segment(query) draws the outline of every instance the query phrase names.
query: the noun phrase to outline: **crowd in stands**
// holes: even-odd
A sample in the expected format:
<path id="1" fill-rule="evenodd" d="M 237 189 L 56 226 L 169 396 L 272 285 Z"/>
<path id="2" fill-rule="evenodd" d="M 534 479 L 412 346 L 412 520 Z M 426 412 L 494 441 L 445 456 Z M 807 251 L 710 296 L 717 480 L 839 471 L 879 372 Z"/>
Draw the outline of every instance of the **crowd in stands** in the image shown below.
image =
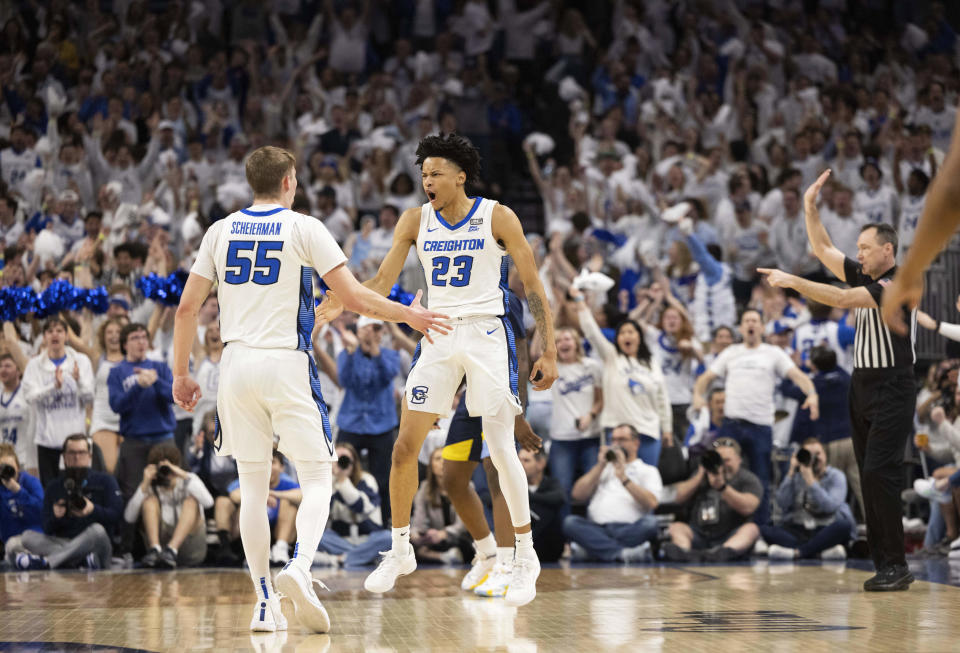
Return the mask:
<path id="1" fill-rule="evenodd" d="M 419 139 L 436 131 L 462 133 L 477 146 L 483 159 L 482 182 L 470 192 L 502 200 L 521 215 L 556 318 L 559 377 L 550 392 L 530 392 L 526 416 L 545 450 L 519 452 L 528 475 L 537 549 L 542 560 L 731 560 L 764 553 L 774 558 L 843 558 L 862 535 L 862 504 L 844 399 L 852 365 L 852 315 L 764 285 L 755 268 L 774 267 L 821 281 L 834 280 L 808 250 L 802 195 L 826 167 L 833 171 L 818 200 L 823 223 L 837 247 L 852 257 L 863 225 L 886 222 L 897 231 L 900 254 L 909 249 L 927 190 L 950 142 L 960 88 L 956 6 L 944 2 L 885 3 L 718 0 L 571 2 L 524 0 L 270 0 L 258 3 L 97 0 L 82 3 L 17 1 L 0 5 L 0 230 L 3 289 L 27 286 L 40 293 L 56 280 L 108 291 L 107 313 L 68 310 L 45 319 L 7 311 L 0 334 L 0 529 L 7 564 L 16 568 L 109 567 L 124 558 L 146 568 L 240 563 L 237 471 L 232 459 L 216 456 L 215 398 L 222 352 L 215 293 L 203 304 L 191 365 L 204 396 L 193 415 L 174 405 L 170 392 L 174 310 L 143 295 L 140 277 L 189 269 L 207 226 L 251 202 L 243 161 L 254 148 L 273 143 L 295 152 L 299 183 L 293 209 L 321 220 L 342 246 L 361 281 L 376 274 L 401 210 L 423 203 L 414 153 Z M 389 542 L 388 480 L 404 380 L 414 354 L 416 333 L 346 313 L 312 335 L 338 456 L 330 521 L 314 561 L 327 565 L 370 565 Z M 919 361 L 930 370 L 917 402 L 916 431 L 903 483 L 926 532 L 923 554 L 960 557 L 960 361 Z M 457 565 L 472 557 L 470 538 L 447 497 L 439 454 L 451 417 L 444 414 L 425 445 L 410 534 L 420 560 Z M 279 453 L 274 456 L 268 504 L 276 565 L 289 561 L 300 497 L 295 470 Z M 922 306 L 920 325 L 960 341 L 951 306 Z M 401 293 L 429 288 L 413 253 L 401 274 Z M 543 350 L 529 313 L 525 321 L 531 361 Z M 815 387 L 820 405 L 804 400 Z"/>

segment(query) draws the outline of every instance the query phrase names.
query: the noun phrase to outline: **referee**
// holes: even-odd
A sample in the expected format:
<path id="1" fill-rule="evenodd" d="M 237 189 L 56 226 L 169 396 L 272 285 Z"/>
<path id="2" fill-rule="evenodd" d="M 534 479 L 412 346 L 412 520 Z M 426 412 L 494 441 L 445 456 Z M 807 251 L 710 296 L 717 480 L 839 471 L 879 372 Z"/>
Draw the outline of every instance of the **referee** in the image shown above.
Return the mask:
<path id="1" fill-rule="evenodd" d="M 854 370 L 851 381 L 849 400 L 853 444 L 860 472 L 869 547 L 878 573 L 863 584 L 866 591 L 906 590 L 914 579 L 905 561 L 900 493 L 905 446 L 912 429 L 916 392 L 914 376 L 916 312 L 904 313 L 903 317 L 909 326 L 904 336 L 891 332 L 881 319 L 879 308 L 884 285 L 888 285 L 896 270 L 897 236 L 893 228 L 885 224 L 868 224 L 862 228 L 857 240 L 857 261 L 848 258 L 833 245 L 819 218 L 816 202 L 820 189 L 829 176 L 829 169 L 805 192 L 806 227 L 813 252 L 826 267 L 851 287 L 847 289 L 816 283 L 776 270 L 761 270 L 772 286 L 792 288 L 816 301 L 838 307 L 856 310 L 856 332 L 854 346 Z"/>

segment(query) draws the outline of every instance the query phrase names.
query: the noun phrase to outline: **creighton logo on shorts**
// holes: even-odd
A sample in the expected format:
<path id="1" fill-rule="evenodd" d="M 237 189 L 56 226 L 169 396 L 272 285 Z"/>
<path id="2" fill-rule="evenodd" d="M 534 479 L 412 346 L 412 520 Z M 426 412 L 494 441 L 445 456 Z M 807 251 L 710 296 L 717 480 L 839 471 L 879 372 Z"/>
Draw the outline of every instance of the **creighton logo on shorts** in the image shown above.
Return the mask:
<path id="1" fill-rule="evenodd" d="M 428 386 L 420 386 L 416 386 L 411 389 L 411 403 L 418 404 L 423 404 L 427 398 Z"/>

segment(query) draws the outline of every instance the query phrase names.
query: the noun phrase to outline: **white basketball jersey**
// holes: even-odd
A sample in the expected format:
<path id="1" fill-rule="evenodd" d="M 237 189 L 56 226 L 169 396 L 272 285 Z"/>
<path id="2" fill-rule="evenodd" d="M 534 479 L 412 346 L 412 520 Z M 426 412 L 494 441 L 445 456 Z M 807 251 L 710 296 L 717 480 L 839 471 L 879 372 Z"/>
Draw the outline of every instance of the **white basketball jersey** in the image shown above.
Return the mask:
<path id="1" fill-rule="evenodd" d="M 492 234 L 492 212 L 497 201 L 477 197 L 469 213 L 457 224 L 450 225 L 427 203 L 422 206 L 419 234 L 417 240 L 417 253 L 423 267 L 428 287 L 427 300 L 430 310 L 454 317 L 483 316 L 501 316 L 507 313 L 508 292 L 507 283 L 508 262 L 506 250 L 498 244 Z"/>
<path id="2" fill-rule="evenodd" d="M 191 272 L 218 282 L 221 336 L 225 343 L 239 342 L 251 347 L 260 348 L 311 350 L 311 333 L 314 323 L 313 272 L 322 276 L 346 260 L 345 255 L 320 220 L 274 205 L 258 205 L 234 213 L 210 227 L 203 239 Z"/>
<path id="3" fill-rule="evenodd" d="M 33 408 L 26 400 L 21 385 L 13 392 L 8 394 L 5 390 L 0 391 L 0 441 L 13 444 L 20 462 L 21 467 L 31 468 L 36 466 L 37 458 L 34 429 L 35 425 L 35 417 Z"/>

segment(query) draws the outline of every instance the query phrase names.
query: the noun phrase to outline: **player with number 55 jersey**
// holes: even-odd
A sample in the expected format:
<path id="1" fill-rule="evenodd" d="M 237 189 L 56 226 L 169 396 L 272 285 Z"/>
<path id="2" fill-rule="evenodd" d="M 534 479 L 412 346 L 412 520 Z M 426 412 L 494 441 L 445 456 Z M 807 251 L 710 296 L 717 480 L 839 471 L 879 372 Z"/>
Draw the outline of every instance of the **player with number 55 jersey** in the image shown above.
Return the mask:
<path id="1" fill-rule="evenodd" d="M 277 588 L 293 601 L 299 621 L 314 632 L 327 632 L 330 619 L 315 593 L 309 571 L 328 516 L 332 492 L 332 464 L 336 459 L 325 404 L 322 398 L 316 365 L 310 353 L 314 320 L 313 275 L 315 271 L 356 311 L 385 321 L 405 321 L 417 330 L 439 334 L 447 330 L 439 315 L 421 308 L 418 294 L 409 307 L 390 301 L 362 286 L 344 266 L 344 253 L 320 221 L 290 210 L 297 187 L 294 155 L 283 149 L 267 146 L 252 152 L 246 163 L 246 175 L 254 194 L 253 205 L 214 224 L 204 236 L 178 307 L 174 330 L 173 397 L 178 404 L 192 412 L 201 394 L 199 384 L 188 375 L 189 353 L 197 332 L 197 315 L 215 280 L 219 282 L 220 334 L 225 344 L 217 400 L 217 430 L 213 444 L 218 455 L 232 455 L 237 461 L 241 498 L 239 525 L 256 596 L 251 628 L 255 632 L 287 629 L 269 574 L 269 529 L 263 505 L 267 503 L 275 433 L 279 438 L 278 449 L 294 461 L 303 495 L 296 521 L 297 540 L 292 559 L 277 576 Z"/>

